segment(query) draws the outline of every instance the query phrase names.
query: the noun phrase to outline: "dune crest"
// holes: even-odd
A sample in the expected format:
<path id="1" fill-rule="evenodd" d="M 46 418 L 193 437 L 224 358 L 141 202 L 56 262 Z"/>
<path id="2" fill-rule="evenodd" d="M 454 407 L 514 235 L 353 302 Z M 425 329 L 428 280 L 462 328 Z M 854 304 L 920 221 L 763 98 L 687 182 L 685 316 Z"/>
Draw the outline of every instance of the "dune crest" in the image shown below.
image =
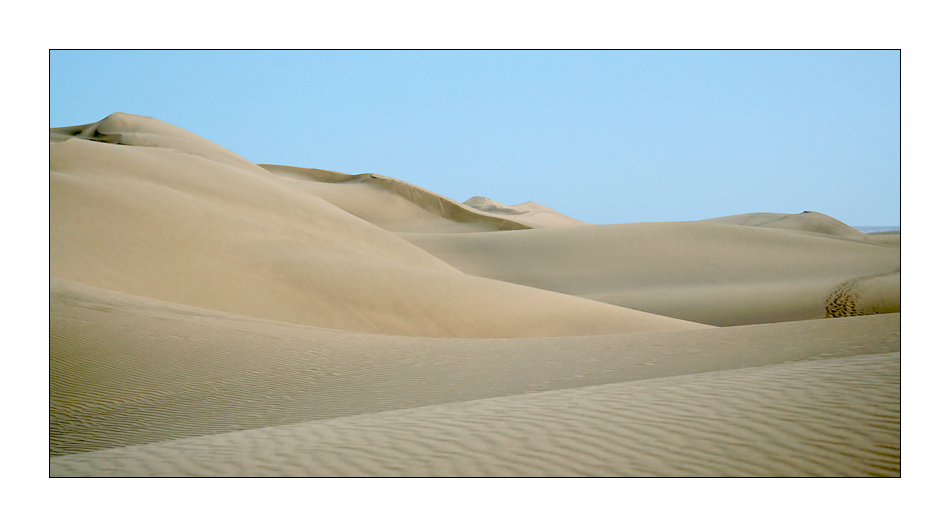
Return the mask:
<path id="1" fill-rule="evenodd" d="M 868 241 L 868 236 L 836 219 L 821 213 L 810 211 L 804 211 L 799 214 L 765 213 L 756 213 L 744 214 L 701 220 L 702 222 L 715 223 L 795 230 L 844 238 L 860 241 Z"/>
<path id="2" fill-rule="evenodd" d="M 170 149 L 241 168 L 247 168 L 252 163 L 206 139 L 188 131 L 165 122 L 149 117 L 116 112 L 99 121 L 90 124 L 50 129 L 50 144 L 59 143 L 72 139 L 79 139 L 117 145 L 164 148 Z"/>
<path id="3" fill-rule="evenodd" d="M 296 181 L 304 189 L 353 214 L 388 230 L 411 232 L 420 230 L 424 232 L 431 231 L 434 223 L 439 230 L 457 232 L 496 230 L 515 230 L 532 228 L 520 221 L 500 215 L 485 212 L 397 179 L 372 173 L 349 175 L 337 172 L 276 165 L 259 165 L 273 174 Z M 380 194 L 379 189 L 390 195 Z"/>
<path id="4" fill-rule="evenodd" d="M 701 221 L 579 226 L 503 233 L 443 234 L 404 233 L 400 236 L 468 274 L 564 293 L 638 310 L 719 326 L 825 318 L 829 296 L 844 282 L 870 276 L 890 275 L 900 268 L 900 249 L 853 239 L 786 228 L 751 228 L 726 222 Z M 875 299 L 866 303 L 862 314 L 900 311 L 899 274 L 888 277 L 888 286 L 862 290 Z"/>
<path id="5" fill-rule="evenodd" d="M 253 163 L 203 138 L 153 118 L 115 113 L 96 123 L 50 129 L 49 447 L 51 476 L 900 476 L 900 232 L 864 235 L 821 213 L 740 215 L 703 221 L 589 225 L 532 202 L 509 206 L 479 196 L 462 203 L 386 176 Z"/>
<path id="6" fill-rule="evenodd" d="M 579 298 L 463 274 L 435 256 L 299 187 L 299 180 L 289 181 L 201 139 L 154 119 L 115 114 L 94 126 L 67 128 L 70 139 L 50 143 L 51 227 L 51 276 L 149 298 L 215 310 L 299 324 L 376 333 L 441 337 L 498 337 L 596 334 L 698 328 L 704 326 Z M 388 186 L 440 207 L 434 195 L 386 178 L 368 177 Z M 110 141 L 96 140 L 96 134 L 110 136 Z"/>
<path id="7" fill-rule="evenodd" d="M 564 215 L 552 209 L 530 201 L 517 205 L 507 206 L 485 197 L 475 196 L 463 202 L 467 205 L 493 215 L 518 218 L 520 222 L 533 228 L 556 227 L 580 225 L 587 225 L 587 223 Z"/>

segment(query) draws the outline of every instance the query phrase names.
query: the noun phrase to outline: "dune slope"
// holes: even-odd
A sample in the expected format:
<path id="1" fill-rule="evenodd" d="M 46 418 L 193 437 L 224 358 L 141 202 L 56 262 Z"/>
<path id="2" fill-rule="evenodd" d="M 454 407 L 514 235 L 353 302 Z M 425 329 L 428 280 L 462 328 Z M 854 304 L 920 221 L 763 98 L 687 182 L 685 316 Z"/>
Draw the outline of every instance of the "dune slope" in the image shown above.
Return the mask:
<path id="1" fill-rule="evenodd" d="M 513 217 L 523 224 L 532 228 L 555 227 L 578 225 L 586 225 L 586 223 L 569 217 L 542 205 L 530 201 L 519 205 L 507 206 L 485 197 L 475 196 L 463 203 L 472 207 L 499 216 Z"/>
<path id="2" fill-rule="evenodd" d="M 813 211 L 805 211 L 799 214 L 759 213 L 745 214 L 701 220 L 706 223 L 717 223 L 733 225 L 739 225 L 792 230 L 821 234 L 860 241 L 869 241 L 869 236 L 829 216 Z"/>
<path id="3" fill-rule="evenodd" d="M 50 159 L 51 207 L 51 276 L 151 298 L 221 311 L 300 324 L 378 333 L 450 337 L 498 337 L 658 331 L 701 326 L 596 302 L 466 275 L 442 261 L 395 236 L 194 135 L 153 119 L 116 113 L 96 125 L 51 130 Z"/>
<path id="4" fill-rule="evenodd" d="M 146 117 L 117 113 L 93 124 L 50 129 L 50 476 L 900 476 L 900 233 L 865 235 L 821 213 L 782 214 L 757 213 L 695 222 L 589 225 L 532 202 L 510 207 L 481 196 L 460 203 L 392 177 L 256 164 L 186 130 Z"/>
<path id="5" fill-rule="evenodd" d="M 187 437 L 484 398 L 776 364 L 816 358 L 899 351 L 899 314 L 662 333 L 521 339 L 452 339 L 387 336 L 294 325 L 204 310 L 57 280 L 53 284 L 50 321 L 50 454 L 65 454 Z"/>
<path id="6" fill-rule="evenodd" d="M 304 191 L 318 196 L 346 211 L 387 230 L 397 232 L 482 232 L 586 224 L 531 201 L 510 208 L 486 198 L 476 197 L 460 203 L 430 191 L 396 179 L 372 173 L 353 175 L 323 170 L 264 164 L 260 166 L 272 173 L 295 184 Z"/>
<path id="7" fill-rule="evenodd" d="M 680 476 L 900 476 L 900 434 L 899 353 L 830 359 L 488 399 L 230 433 L 51 458 L 51 474 L 65 476 Z"/>
<path id="8" fill-rule="evenodd" d="M 466 273 L 587 298 L 639 310 L 720 326 L 822 318 L 842 314 L 838 307 L 841 288 L 852 282 L 870 283 L 873 287 L 849 289 L 855 307 L 848 315 L 899 312 L 900 249 L 804 230 L 754 227 L 717 222 L 671 222 L 568 227 L 502 233 L 446 234 L 404 233 L 400 236 Z"/>

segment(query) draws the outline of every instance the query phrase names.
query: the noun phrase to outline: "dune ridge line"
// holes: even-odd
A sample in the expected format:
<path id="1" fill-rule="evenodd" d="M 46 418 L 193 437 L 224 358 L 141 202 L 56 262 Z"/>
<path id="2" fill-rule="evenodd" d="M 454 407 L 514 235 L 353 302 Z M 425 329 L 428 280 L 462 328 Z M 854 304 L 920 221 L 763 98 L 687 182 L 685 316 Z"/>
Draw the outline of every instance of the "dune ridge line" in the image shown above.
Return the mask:
<path id="1" fill-rule="evenodd" d="M 50 477 L 265 476 L 522 477 L 643 476 L 900 476 L 900 232 L 866 234 L 820 212 L 740 214 L 698 221 L 592 225 L 531 201 L 509 206 L 480 195 L 459 202 L 392 177 L 252 162 L 193 133 L 149 117 L 114 112 L 97 123 L 50 129 L 50 448 Z"/>

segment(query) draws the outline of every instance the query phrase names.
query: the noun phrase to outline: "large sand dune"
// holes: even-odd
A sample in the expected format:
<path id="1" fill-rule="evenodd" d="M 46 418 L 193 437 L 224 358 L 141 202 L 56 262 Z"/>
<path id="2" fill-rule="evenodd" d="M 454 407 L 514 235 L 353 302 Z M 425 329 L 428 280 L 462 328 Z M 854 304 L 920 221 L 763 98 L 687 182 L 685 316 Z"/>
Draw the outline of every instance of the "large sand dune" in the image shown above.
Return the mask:
<path id="1" fill-rule="evenodd" d="M 387 230 L 395 232 L 477 232 L 537 228 L 585 224 L 542 205 L 531 202 L 508 207 L 490 199 L 476 196 L 461 203 L 408 183 L 377 174 L 350 175 L 333 171 L 265 164 L 261 167 L 348 212 Z"/>
<path id="2" fill-rule="evenodd" d="M 870 286 L 851 290 L 852 314 L 899 312 L 900 249 L 851 238 L 789 228 L 762 228 L 711 222 L 677 222 L 582 226 L 503 233 L 482 233 L 462 235 L 405 233 L 401 236 L 466 273 L 592 299 L 634 309 L 720 326 L 821 318 L 837 315 L 836 293 L 842 285 L 857 281 Z"/>
<path id="3" fill-rule="evenodd" d="M 546 336 L 687 329 L 698 325 L 564 295 L 463 274 L 436 257 L 261 168 L 188 133 L 152 119 L 116 114 L 89 128 L 109 131 L 92 133 L 89 137 L 108 136 L 110 143 L 77 136 L 50 145 L 51 211 L 51 276 L 161 300 L 293 323 L 377 333 L 449 337 Z"/>
<path id="4" fill-rule="evenodd" d="M 50 471 L 55 476 L 84 475 L 511 475 L 900 475 L 900 233 L 866 235 L 820 213 L 743 215 L 697 222 L 589 225 L 532 202 L 510 207 L 480 196 L 462 203 L 385 176 L 252 163 L 189 132 L 151 118 L 116 113 L 97 123 L 50 130 L 51 236 L 50 323 Z"/>

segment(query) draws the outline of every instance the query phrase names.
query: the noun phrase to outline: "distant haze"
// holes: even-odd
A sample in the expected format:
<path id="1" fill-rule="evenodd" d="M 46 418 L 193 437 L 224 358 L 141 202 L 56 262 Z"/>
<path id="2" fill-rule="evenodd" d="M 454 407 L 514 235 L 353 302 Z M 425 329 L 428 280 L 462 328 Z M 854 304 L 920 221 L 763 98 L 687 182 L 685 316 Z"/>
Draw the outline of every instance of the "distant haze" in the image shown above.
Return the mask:
<path id="1" fill-rule="evenodd" d="M 358 173 L 373 172 L 400 179 L 459 201 L 482 195 L 509 206 L 532 201 L 591 224 L 694 220 L 754 212 L 821 212 L 853 226 L 900 226 L 900 55 L 898 51 L 410 51 L 305 51 L 301 52 L 185 51 L 51 51 L 50 56 L 50 127 L 93 123 L 116 111 L 154 117 L 199 135 L 251 161 Z"/>

